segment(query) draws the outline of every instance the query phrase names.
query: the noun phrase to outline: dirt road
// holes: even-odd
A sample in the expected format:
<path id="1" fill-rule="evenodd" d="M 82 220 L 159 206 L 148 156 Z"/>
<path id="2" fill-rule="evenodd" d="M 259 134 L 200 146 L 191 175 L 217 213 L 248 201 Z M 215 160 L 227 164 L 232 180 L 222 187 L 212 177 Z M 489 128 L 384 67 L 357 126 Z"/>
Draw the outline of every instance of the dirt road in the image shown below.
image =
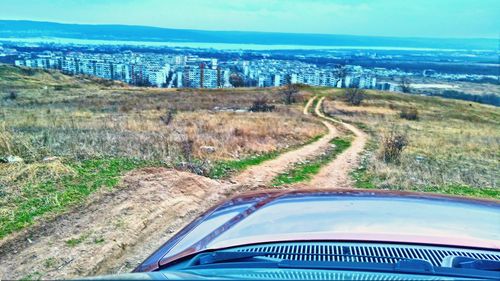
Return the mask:
<path id="1" fill-rule="evenodd" d="M 275 159 L 251 168 L 232 178 L 230 182 L 216 181 L 189 173 L 161 168 L 151 168 L 136 170 L 125 175 L 119 187 L 92 195 L 88 200 L 86 205 L 70 211 L 53 219 L 20 232 L 0 241 L 0 279 L 40 278 L 47 279 L 65 279 L 91 275 L 127 272 L 131 270 L 182 227 L 217 202 L 235 194 L 266 185 L 277 174 L 286 170 L 291 164 L 322 152 L 332 138 L 339 134 L 330 120 L 319 111 L 322 99 L 316 108 L 316 114 L 322 118 L 328 132 L 319 140 L 296 150 L 285 153 Z M 348 171 L 356 165 L 357 156 L 366 142 L 366 137 L 362 132 L 347 124 L 341 123 L 356 134 L 356 139 L 351 147 L 317 175 L 310 184 L 315 187 L 340 187 L 349 184 Z M 310 99 L 303 110 L 306 115 L 314 100 Z"/>
<path id="2" fill-rule="evenodd" d="M 329 145 L 329 141 L 333 138 L 338 135 L 338 131 L 330 122 L 322 121 L 322 122 L 329 131 L 317 141 L 299 148 L 295 150 L 284 153 L 275 159 L 267 161 L 259 165 L 250 168 L 232 178 L 232 181 L 249 187 L 264 186 L 272 180 L 278 174 L 286 171 L 291 164 L 304 160 L 309 157 L 313 157 L 318 154 L 323 152 Z M 313 99 L 309 100 L 309 101 L 304 109 L 304 113 L 308 115 L 308 107 L 310 107 Z"/>
<path id="3" fill-rule="evenodd" d="M 350 124 L 342 122 L 326 116 L 320 110 L 325 97 L 324 97 L 319 100 L 315 109 L 316 115 L 324 119 L 341 125 L 353 133 L 355 137 L 348 149 L 339 155 L 329 164 L 320 170 L 320 171 L 307 185 L 314 188 L 348 188 L 353 187 L 352 180 L 349 173 L 359 165 L 360 158 L 360 154 L 364 149 L 367 142 L 367 134 Z"/>

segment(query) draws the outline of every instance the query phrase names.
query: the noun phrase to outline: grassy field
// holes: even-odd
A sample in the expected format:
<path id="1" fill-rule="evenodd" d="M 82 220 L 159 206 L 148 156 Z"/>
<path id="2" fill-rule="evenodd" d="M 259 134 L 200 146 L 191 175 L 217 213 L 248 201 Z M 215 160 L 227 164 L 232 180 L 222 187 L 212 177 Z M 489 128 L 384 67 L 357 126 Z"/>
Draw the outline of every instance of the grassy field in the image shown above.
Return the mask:
<path id="1" fill-rule="evenodd" d="M 14 172 L 25 169 L 26 177 L 34 177 L 30 179 L 25 179 L 22 184 L 16 185 L 14 180 L 12 185 L 4 190 L 0 201 L 3 205 L 0 209 L 0 239 L 13 232 L 30 225 L 38 218 L 49 215 L 53 215 L 67 210 L 71 206 L 80 203 L 93 193 L 102 188 L 112 188 L 118 184 L 121 175 L 125 172 L 147 166 L 160 165 L 156 163 L 124 158 L 113 158 L 111 159 L 100 159 L 86 160 L 79 162 L 55 162 L 44 165 L 38 165 L 38 169 L 52 172 L 48 174 L 39 173 L 39 170 L 30 170 L 31 164 L 24 167 L 20 165 L 1 167 L 6 169 L 6 174 L 10 171 Z"/>
<path id="2" fill-rule="evenodd" d="M 39 219 L 49 217 L 85 200 L 90 194 L 104 187 L 112 188 L 117 184 L 121 175 L 130 170 L 146 166 L 161 166 L 174 167 L 217 178 L 225 177 L 231 173 L 272 158 L 282 152 L 309 142 L 325 132 L 325 128 L 312 117 L 303 116 L 299 103 L 295 106 L 284 106 L 277 91 L 252 89 L 232 90 L 180 90 L 136 88 L 113 82 L 87 77 L 68 77 L 57 72 L 25 69 L 0 65 L 0 238 L 12 232 L 27 226 Z M 254 113 L 247 110 L 255 100 L 264 95 L 268 98 L 269 103 L 276 106 L 276 112 Z M 20 163 L 4 163 L 13 156 L 21 158 Z"/>
<path id="3" fill-rule="evenodd" d="M 343 102 L 343 93 L 339 90 L 329 90 L 329 100 L 325 102 L 324 111 L 335 117 L 355 124 L 370 133 L 373 137 L 369 145 L 369 153 L 365 155 L 361 169 L 352 174 L 360 187 L 426 191 L 483 197 L 500 198 L 500 191 L 498 184 L 500 177 L 499 161 L 500 157 L 500 110 L 496 107 L 455 100 L 384 92 L 368 91 L 366 98 L 360 106 L 353 106 Z M 387 163 L 381 159 L 381 139 L 391 131 L 406 136 L 408 143 L 398 163 Z M 412 108 L 418 110 L 418 120 L 408 120 L 400 117 L 401 110 Z"/>
<path id="4" fill-rule="evenodd" d="M 0 65 L 0 239 L 41 219 L 49 218 L 85 201 L 89 195 L 103 188 L 114 188 L 126 171 L 148 166 L 163 166 L 183 169 L 214 178 L 224 178 L 233 173 L 274 158 L 282 153 L 315 140 L 326 131 L 314 116 L 304 116 L 300 107 L 307 96 L 299 96 L 299 102 L 293 106 L 284 106 L 277 90 L 265 89 L 211 90 L 181 90 L 138 88 L 90 77 L 69 77 L 56 72 L 24 69 Z M 481 197 L 500 198 L 498 161 L 500 154 L 500 111 L 495 107 L 459 101 L 391 93 L 369 91 L 361 106 L 351 106 L 342 101 L 343 90 L 311 88 L 309 95 L 328 95 L 323 111 L 336 118 L 351 122 L 372 135 L 360 168 L 352 173 L 358 187 L 425 191 Z M 274 180 L 274 186 L 308 180 L 350 144 L 348 139 L 333 139 L 335 146 L 318 158 L 294 165 L 291 169 Z M 390 131 L 407 136 L 408 144 L 399 161 L 387 164 L 380 156 L 381 141 Z M 276 112 L 252 113 L 247 110 L 255 100 L 263 96 L 276 108 Z M 418 112 L 418 120 L 407 120 L 400 117 L 401 110 L 415 108 Z M 23 160 L 16 163 L 2 163 L 12 161 L 13 156 Z"/>

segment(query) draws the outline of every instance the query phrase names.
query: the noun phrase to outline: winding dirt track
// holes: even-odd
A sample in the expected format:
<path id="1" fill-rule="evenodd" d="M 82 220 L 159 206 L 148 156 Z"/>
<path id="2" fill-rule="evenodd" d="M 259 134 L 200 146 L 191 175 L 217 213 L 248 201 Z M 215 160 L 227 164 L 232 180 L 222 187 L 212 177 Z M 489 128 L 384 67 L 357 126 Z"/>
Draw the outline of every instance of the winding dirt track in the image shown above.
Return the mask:
<path id="1" fill-rule="evenodd" d="M 267 161 L 259 165 L 250 168 L 232 178 L 233 181 L 250 188 L 254 188 L 258 186 L 264 186 L 269 183 L 272 179 L 280 173 L 285 172 L 291 164 L 304 160 L 307 158 L 312 157 L 324 151 L 329 145 L 329 141 L 338 135 L 338 131 L 330 122 L 322 121 L 328 130 L 328 133 L 323 136 L 317 141 L 299 148 L 295 150 L 287 152 L 272 160 Z M 307 115 L 309 114 L 309 109 L 316 98 L 315 96 L 309 100 L 304 108 L 303 113 Z"/>
<path id="2" fill-rule="evenodd" d="M 325 98 L 326 97 L 322 97 L 315 108 L 315 112 L 317 116 L 335 123 L 340 124 L 353 133 L 355 137 L 348 149 L 339 155 L 329 164 L 320 170 L 320 171 L 307 185 L 314 188 L 348 188 L 353 187 L 352 181 L 349 173 L 359 165 L 360 155 L 364 148 L 367 142 L 367 134 L 356 127 L 350 124 L 342 122 L 326 116 L 321 111 L 321 106 Z"/>
<path id="3" fill-rule="evenodd" d="M 127 272 L 131 270 L 187 223 L 219 201 L 238 193 L 264 186 L 277 174 L 284 171 L 293 163 L 321 153 L 329 145 L 328 141 L 339 134 L 331 122 L 339 122 L 322 115 L 319 109 L 323 100 L 319 100 L 316 112 L 328 129 L 328 133 L 319 140 L 296 150 L 285 153 L 275 159 L 249 169 L 234 177 L 228 182 L 217 181 L 195 175 L 190 173 L 161 168 L 149 168 L 133 171 L 124 176 L 121 183 L 117 188 L 92 195 L 84 206 L 72 210 L 51 220 L 36 225 L 6 238 L 0 241 L 0 279 L 18 279 L 26 277 L 48 279 L 65 279 L 91 275 Z M 348 172 L 356 165 L 357 156 L 366 142 L 366 135 L 350 124 L 340 123 L 357 136 L 352 146 L 318 174 L 307 186 L 318 187 L 344 187 L 349 185 Z M 310 108 L 315 98 L 309 100 L 304 109 L 304 114 L 308 114 Z"/>

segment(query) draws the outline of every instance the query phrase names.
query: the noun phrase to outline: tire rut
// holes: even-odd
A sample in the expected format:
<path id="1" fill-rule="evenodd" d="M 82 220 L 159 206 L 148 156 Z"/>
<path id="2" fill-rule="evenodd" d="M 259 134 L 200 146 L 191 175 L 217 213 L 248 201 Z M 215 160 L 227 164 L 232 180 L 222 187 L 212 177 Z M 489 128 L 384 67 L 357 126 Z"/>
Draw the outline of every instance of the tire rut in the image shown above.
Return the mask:
<path id="1" fill-rule="evenodd" d="M 295 150 L 283 153 L 275 159 L 267 161 L 259 165 L 251 167 L 231 178 L 232 181 L 250 188 L 258 186 L 266 186 L 275 177 L 279 174 L 284 172 L 294 163 L 302 161 L 308 158 L 313 157 L 323 152 L 329 145 L 329 141 L 339 134 L 336 128 L 329 121 L 322 120 L 323 125 L 328 129 L 328 133 L 323 136 L 318 140 Z M 307 103 L 303 110 L 304 115 L 309 115 L 309 109 L 317 97 L 312 97 Z"/>
<path id="2" fill-rule="evenodd" d="M 357 167 L 358 167 L 360 159 L 360 155 L 363 151 L 366 145 L 368 137 L 367 134 L 356 127 L 350 124 L 325 116 L 321 111 L 321 107 L 324 101 L 325 97 L 322 97 L 318 102 L 315 109 L 315 114 L 322 119 L 339 124 L 354 134 L 355 138 L 348 149 L 339 155 L 331 162 L 320 170 L 318 174 L 313 177 L 311 181 L 303 185 L 313 188 L 353 188 L 353 183 L 349 173 Z"/>

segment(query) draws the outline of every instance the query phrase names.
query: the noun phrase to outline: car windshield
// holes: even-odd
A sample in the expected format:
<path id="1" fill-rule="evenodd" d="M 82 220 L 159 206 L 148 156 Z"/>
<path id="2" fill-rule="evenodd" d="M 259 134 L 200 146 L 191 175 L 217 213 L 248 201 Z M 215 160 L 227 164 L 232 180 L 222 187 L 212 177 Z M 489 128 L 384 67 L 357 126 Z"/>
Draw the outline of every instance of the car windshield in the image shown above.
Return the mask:
<path id="1" fill-rule="evenodd" d="M 306 197 L 292 198 L 282 198 L 260 209 L 209 243 L 208 248 L 221 248 L 233 243 L 250 242 L 254 240 L 294 239 L 307 238 L 346 238 L 351 235 L 357 238 L 364 236 L 374 240 L 384 237 L 397 241 L 399 236 L 402 241 L 410 241 L 412 237 L 424 237 L 430 242 L 435 238 L 442 243 L 458 244 L 471 240 L 478 240 L 500 248 L 500 206 L 495 207 L 467 204 L 456 204 L 450 205 L 447 201 L 431 200 L 415 200 L 404 198 L 359 198 L 346 196 L 339 198 Z"/>
<path id="2" fill-rule="evenodd" d="M 205 252 L 262 243 L 324 242 L 394 243 L 490 250 L 500 250 L 500 97 L 499 0 L 80 0 L 0 0 L 0 280 L 71 279 L 97 274 L 156 271 Z M 497 256 L 466 256 L 480 260 L 465 262 L 490 264 Z"/>
<path id="3" fill-rule="evenodd" d="M 315 196 L 291 195 L 283 196 L 253 212 L 243 219 L 235 221 L 223 232 L 216 237 L 197 245 L 204 236 L 198 232 L 187 234 L 165 257 L 172 256 L 193 247 L 199 250 L 223 248 L 246 244 L 281 241 L 312 240 L 352 240 L 405 242 L 499 248 L 500 234 L 500 204 L 476 204 L 464 202 L 451 202 L 447 200 L 412 198 L 402 198 L 390 196 L 369 197 L 355 196 L 342 196 L 321 193 Z M 212 214 L 212 218 L 203 222 L 196 230 L 203 229 L 205 225 L 215 229 L 234 218 L 237 213 L 226 217 L 229 211 L 243 207 L 250 208 L 249 203 L 224 208 Z M 192 237 L 198 237 L 198 241 L 193 241 Z M 212 223 L 217 219 L 219 224 Z"/>

